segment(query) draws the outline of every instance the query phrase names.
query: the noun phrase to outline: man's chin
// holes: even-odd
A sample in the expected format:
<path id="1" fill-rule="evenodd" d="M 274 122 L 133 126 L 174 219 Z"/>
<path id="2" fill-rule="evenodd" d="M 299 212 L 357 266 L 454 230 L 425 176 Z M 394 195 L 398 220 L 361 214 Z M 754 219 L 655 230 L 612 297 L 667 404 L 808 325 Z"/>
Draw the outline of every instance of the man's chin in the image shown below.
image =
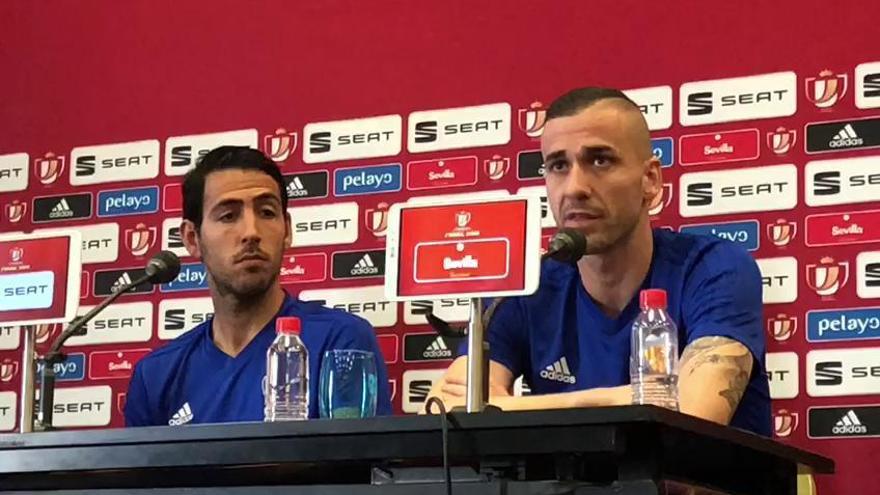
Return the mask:
<path id="1" fill-rule="evenodd" d="M 231 283 L 225 284 L 226 288 L 225 292 L 235 296 L 238 300 L 248 300 L 257 299 L 262 297 L 273 287 L 274 278 L 267 276 L 257 276 L 257 274 L 244 274 Z"/>

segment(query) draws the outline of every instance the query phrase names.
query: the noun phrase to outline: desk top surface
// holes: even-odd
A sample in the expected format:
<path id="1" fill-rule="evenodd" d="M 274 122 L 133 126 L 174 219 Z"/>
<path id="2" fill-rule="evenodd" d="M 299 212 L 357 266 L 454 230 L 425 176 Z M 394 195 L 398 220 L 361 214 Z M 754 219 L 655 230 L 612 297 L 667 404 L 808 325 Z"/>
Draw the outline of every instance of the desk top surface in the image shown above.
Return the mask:
<path id="1" fill-rule="evenodd" d="M 255 445 L 275 443 L 280 439 L 309 441 L 344 442 L 354 439 L 382 438 L 394 440 L 381 442 L 388 446 L 384 453 L 375 451 L 371 454 L 385 458 L 395 458 L 395 448 L 408 440 L 426 440 L 440 437 L 441 423 L 438 416 L 400 416 L 345 420 L 316 420 L 297 422 L 259 423 L 238 423 L 96 430 L 62 431 L 0 435 L 0 458 L 27 452 L 99 448 L 103 450 L 134 445 L 144 448 L 152 446 L 212 444 L 229 443 Z M 596 432 L 625 432 L 636 426 L 671 435 L 686 434 L 699 440 L 690 447 L 733 446 L 811 467 L 817 472 L 833 472 L 833 460 L 747 432 L 719 425 L 680 413 L 650 406 L 613 407 L 513 412 L 490 412 L 478 414 L 453 413 L 449 428 L 451 440 L 462 435 L 491 432 L 512 434 L 519 431 L 544 432 L 549 440 L 567 435 L 576 428 L 588 428 Z M 598 434 L 582 438 L 583 449 L 619 448 L 619 442 L 610 441 L 615 437 Z M 529 453 L 532 446 L 510 443 L 500 450 L 508 454 Z M 7 472 L 9 464 L 0 462 L 0 473 Z M 322 456 L 320 452 L 313 451 L 314 461 L 320 461 Z M 493 451 L 501 453 L 496 445 Z"/>

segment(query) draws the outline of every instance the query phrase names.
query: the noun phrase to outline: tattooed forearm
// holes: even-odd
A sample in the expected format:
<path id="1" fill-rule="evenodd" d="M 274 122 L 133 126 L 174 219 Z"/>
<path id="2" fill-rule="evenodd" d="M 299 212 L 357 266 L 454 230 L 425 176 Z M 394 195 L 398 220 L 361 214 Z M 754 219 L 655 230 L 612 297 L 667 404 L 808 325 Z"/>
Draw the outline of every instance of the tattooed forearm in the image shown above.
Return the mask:
<path id="1" fill-rule="evenodd" d="M 732 369 L 728 370 L 728 388 L 718 392 L 720 396 L 727 400 L 730 407 L 731 411 L 735 410 L 748 384 L 749 378 L 749 372 L 742 368 L 737 369 Z M 748 354 L 749 362 L 750 366 L 751 356 Z"/>
<path id="2" fill-rule="evenodd" d="M 700 371 L 710 369 L 725 383 L 717 394 L 726 400 L 730 408 L 731 415 L 736 408 L 748 384 L 753 361 L 751 354 L 745 346 L 732 339 L 724 337 L 703 337 L 691 343 L 686 347 L 681 359 L 680 372 L 683 377 L 689 377 Z"/>

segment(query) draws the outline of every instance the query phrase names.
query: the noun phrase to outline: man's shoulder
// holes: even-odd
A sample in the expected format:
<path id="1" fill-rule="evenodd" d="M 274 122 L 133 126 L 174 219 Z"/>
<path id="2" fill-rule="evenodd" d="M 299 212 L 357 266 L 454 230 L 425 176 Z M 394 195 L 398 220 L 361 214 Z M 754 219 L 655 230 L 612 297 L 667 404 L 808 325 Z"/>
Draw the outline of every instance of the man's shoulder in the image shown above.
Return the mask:
<path id="1" fill-rule="evenodd" d="M 745 249 L 733 242 L 710 235 L 697 235 L 685 233 L 678 233 L 663 229 L 657 229 L 654 233 L 655 247 L 657 251 L 657 258 L 673 265 L 683 265 L 690 270 L 712 267 L 715 270 L 730 270 L 747 269 L 756 266 L 754 259 Z"/>

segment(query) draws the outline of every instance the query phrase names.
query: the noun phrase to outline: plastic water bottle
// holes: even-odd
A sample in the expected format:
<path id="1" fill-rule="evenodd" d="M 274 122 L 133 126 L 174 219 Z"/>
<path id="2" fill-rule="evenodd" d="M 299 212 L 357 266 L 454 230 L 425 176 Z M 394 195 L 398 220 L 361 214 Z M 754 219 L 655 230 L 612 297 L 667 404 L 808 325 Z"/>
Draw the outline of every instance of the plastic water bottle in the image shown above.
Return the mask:
<path id="1" fill-rule="evenodd" d="M 308 352 L 300 337 L 301 325 L 299 318 L 293 317 L 279 317 L 276 321 L 276 337 L 267 352 L 266 363 L 266 375 L 263 382 L 264 402 L 264 421 L 308 420 L 309 402 L 309 375 Z"/>
<path id="2" fill-rule="evenodd" d="M 630 379 L 633 393 L 632 404 L 651 404 L 674 410 L 679 410 L 677 385 L 678 377 L 678 336 L 677 327 L 666 311 L 667 305 L 667 295 L 663 289 L 649 289 L 641 291 L 640 296 L 641 313 L 634 321 L 632 329 L 630 371 Z"/>

